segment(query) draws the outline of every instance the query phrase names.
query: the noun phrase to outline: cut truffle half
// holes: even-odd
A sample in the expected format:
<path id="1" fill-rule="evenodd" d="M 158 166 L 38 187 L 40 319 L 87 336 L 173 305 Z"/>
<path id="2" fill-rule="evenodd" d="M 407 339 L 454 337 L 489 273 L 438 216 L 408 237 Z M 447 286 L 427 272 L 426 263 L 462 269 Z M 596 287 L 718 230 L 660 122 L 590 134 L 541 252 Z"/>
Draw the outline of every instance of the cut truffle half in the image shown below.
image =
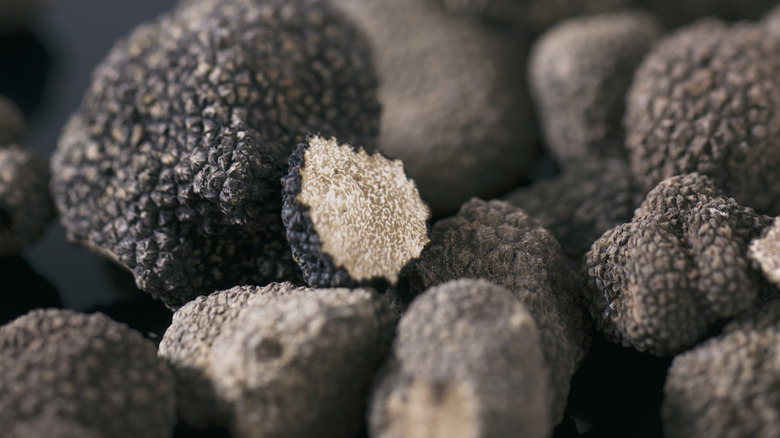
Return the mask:
<path id="1" fill-rule="evenodd" d="M 283 219 L 294 258 L 300 266 L 305 280 L 312 286 L 337 286 L 372 285 L 380 289 L 396 284 L 402 270 L 418 257 L 429 240 L 427 223 L 430 217 L 430 210 L 422 200 L 414 182 L 406 177 L 401 160 L 390 160 L 379 153 L 368 154 L 363 148 L 340 143 L 334 138 L 327 139 L 318 135 L 310 135 L 291 156 L 288 175 L 283 180 Z"/>

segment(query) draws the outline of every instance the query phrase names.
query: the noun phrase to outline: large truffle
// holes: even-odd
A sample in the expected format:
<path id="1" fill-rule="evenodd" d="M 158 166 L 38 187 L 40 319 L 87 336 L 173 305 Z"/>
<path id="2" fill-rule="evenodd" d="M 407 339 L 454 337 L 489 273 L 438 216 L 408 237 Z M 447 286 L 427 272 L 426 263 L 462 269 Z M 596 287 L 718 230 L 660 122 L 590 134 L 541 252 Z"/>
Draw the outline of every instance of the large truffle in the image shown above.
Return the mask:
<path id="1" fill-rule="evenodd" d="M 457 215 L 437 222 L 432 229 L 431 242 L 409 274 L 408 283 L 412 294 L 419 293 L 437 284 L 460 278 L 485 278 L 510 290 L 532 315 L 540 332 L 545 360 L 550 370 L 551 420 L 555 425 L 561 420 L 572 375 L 584 357 L 590 342 L 589 325 L 581 305 L 582 283 L 561 252 L 559 245 L 550 233 L 523 211 L 503 201 L 485 201 L 473 199 L 461 207 Z"/>
<path id="2" fill-rule="evenodd" d="M 485 280 L 462 279 L 435 286 L 418 297 L 401 318 L 391 352 L 376 380 L 369 413 L 371 436 L 388 438 L 443 437 L 545 437 L 551 434 L 548 385 L 549 375 L 540 344 L 540 335 L 532 316 L 512 295 L 510 291 Z"/>
<path id="3" fill-rule="evenodd" d="M 533 45 L 529 63 L 529 83 L 540 117 L 546 144 L 558 161 L 562 162 L 594 157 L 626 157 L 622 121 L 625 105 L 625 96 L 633 78 L 634 71 L 661 32 L 660 26 L 653 16 L 640 12 L 621 12 L 570 19 L 555 26 L 543 34 Z"/>
<path id="4" fill-rule="evenodd" d="M 610 341 L 658 355 L 674 354 L 696 343 L 721 321 L 731 318 L 761 302 L 768 291 L 757 272 L 751 270 L 747 255 L 747 244 L 771 223 L 771 218 L 764 216 L 726 196 L 705 176 L 694 173 L 665 180 L 650 192 L 632 220 L 607 231 L 584 257 L 583 270 L 587 278 L 587 296 L 591 315 L 596 319 L 598 327 Z"/>
<path id="5" fill-rule="evenodd" d="M 561 175 L 550 179 L 537 182 L 530 186 L 519 188 L 505 196 L 504 200 L 522 209 L 553 234 L 560 244 L 564 254 L 579 265 L 582 257 L 596 240 L 607 230 L 630 220 L 636 207 L 641 204 L 642 194 L 637 185 L 626 162 L 619 159 L 585 159 L 566 167 Z"/>
<path id="6" fill-rule="evenodd" d="M 517 184 L 531 164 L 535 150 L 535 135 L 525 80 L 525 47 L 515 34 L 490 30 L 471 21 L 449 17 L 433 0 L 330 0 L 363 28 L 371 41 L 380 80 L 379 97 L 383 108 L 379 146 L 387 155 L 403 159 L 408 174 L 417 184 L 423 198 L 437 214 L 450 214 L 472 196 L 492 197 L 507 191 Z"/>
<path id="7" fill-rule="evenodd" d="M 53 432 L 34 427 L 36 421 L 49 421 L 77 432 L 92 433 L 96 436 L 129 437 L 172 437 L 175 420 L 174 377 L 164 362 L 157 357 L 155 345 L 137 332 L 100 314 L 83 314 L 68 310 L 35 310 L 0 328 L 0 399 L 0 423 L 6 431 L 37 434 L 20 436 L 40 438 L 52 436 Z"/>
<path id="8" fill-rule="evenodd" d="M 294 258 L 300 265 L 308 285 L 326 287 L 368 284 L 383 287 L 396 284 L 401 271 L 419 256 L 428 239 L 427 222 L 430 216 L 429 208 L 421 199 L 414 182 L 406 178 L 401 160 L 389 160 L 377 152 L 369 155 L 363 148 L 340 143 L 334 138 L 327 139 L 313 134 L 295 150 L 290 159 L 289 173 L 283 180 L 283 204 L 282 217 Z"/>
<path id="9" fill-rule="evenodd" d="M 664 389 L 665 396 L 661 412 L 665 436 L 672 438 L 679 437 L 745 437 L 768 438 L 780 435 L 780 368 L 777 364 L 780 353 L 780 301 L 774 300 L 759 309 L 738 319 L 726 326 L 722 334 L 676 357 L 671 366 Z"/>
<path id="10" fill-rule="evenodd" d="M 684 173 L 697 172 L 708 175 L 716 185 L 742 204 L 768 214 L 780 214 L 780 115 L 780 87 L 776 79 L 780 69 L 780 39 L 771 36 L 764 26 L 743 23 L 730 27 L 720 21 L 707 19 L 664 38 L 648 55 L 637 70 L 627 98 L 625 122 L 626 140 L 633 171 L 644 189 L 648 190 L 665 178 Z"/>
<path id="11" fill-rule="evenodd" d="M 177 10 L 137 29 L 127 38 L 120 41 L 96 70 L 80 108 L 65 127 L 53 161 L 55 198 L 69 239 L 107 255 L 133 272 L 138 286 L 172 306 L 179 306 L 198 295 L 238 284 L 265 284 L 276 279 L 298 279 L 298 270 L 290 256 L 281 221 L 281 177 L 286 171 L 288 156 L 309 130 L 317 130 L 358 145 L 372 146 L 377 135 L 379 112 L 369 46 L 360 32 L 324 2 L 316 0 L 229 0 L 195 0 L 182 3 Z"/>
<path id="12" fill-rule="evenodd" d="M 780 285 L 780 217 L 776 217 L 772 226 L 765 228 L 760 237 L 755 238 L 750 242 L 748 255 L 757 268 L 761 269 L 767 279 L 776 285 Z"/>

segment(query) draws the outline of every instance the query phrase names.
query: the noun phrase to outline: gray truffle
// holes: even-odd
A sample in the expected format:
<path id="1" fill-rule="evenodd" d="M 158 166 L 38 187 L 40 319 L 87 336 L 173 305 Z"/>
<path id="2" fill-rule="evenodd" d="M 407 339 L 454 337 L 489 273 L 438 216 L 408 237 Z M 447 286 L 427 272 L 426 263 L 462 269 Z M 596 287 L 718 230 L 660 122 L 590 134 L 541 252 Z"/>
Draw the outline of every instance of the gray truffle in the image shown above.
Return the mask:
<path id="1" fill-rule="evenodd" d="M 584 258 L 583 269 L 587 282 L 587 297 L 591 314 L 608 340 L 658 355 L 674 354 L 696 343 L 721 321 L 732 318 L 760 303 L 768 291 L 759 274 L 751 269 L 747 256 L 747 244 L 771 223 L 771 219 L 737 203 L 717 189 L 709 178 L 695 173 L 666 179 L 650 192 L 632 220 L 608 231 L 596 242 Z"/>
<path id="2" fill-rule="evenodd" d="M 664 389 L 665 396 L 661 412 L 665 436 L 672 438 L 679 437 L 746 437 L 767 438 L 780 436 L 780 369 L 777 365 L 777 359 L 780 354 L 780 301 L 774 300 L 759 309 L 730 323 L 718 337 L 711 339 L 689 351 L 675 357 L 668 374 Z"/>
<path id="3" fill-rule="evenodd" d="M 585 159 L 566 167 L 561 175 L 547 180 L 540 181 L 530 186 L 517 189 L 505 196 L 504 200 L 520 208 L 540 222 L 543 227 L 550 231 L 560 244 L 564 254 L 579 265 L 582 257 L 605 231 L 618 225 L 630 221 L 635 209 L 642 203 L 642 193 L 639 189 L 626 162 L 620 159 Z"/>
<path id="4" fill-rule="evenodd" d="M 582 285 L 580 279 L 561 252 L 559 244 L 549 232 L 523 211 L 503 201 L 495 200 L 487 202 L 477 199 L 473 199 L 462 206 L 459 214 L 435 223 L 431 233 L 431 242 L 422 253 L 419 261 L 410 272 L 408 281 L 411 294 L 419 293 L 437 284 L 460 278 L 484 278 L 510 290 L 532 315 L 540 332 L 545 360 L 550 370 L 551 420 L 554 425 L 561 421 L 571 378 L 587 352 L 590 342 L 589 324 L 582 307 Z"/>
<path id="5" fill-rule="evenodd" d="M 593 157 L 626 157 L 622 122 L 625 106 L 625 96 L 633 78 L 634 71 L 662 31 L 654 16 L 639 12 L 623 12 L 576 18 L 560 23 L 543 34 L 532 47 L 529 65 L 529 83 L 540 117 L 546 144 L 559 163 Z"/>
<path id="6" fill-rule="evenodd" d="M 432 0 L 330 0 L 363 28 L 371 41 L 380 80 L 379 98 L 383 108 L 379 146 L 386 155 L 404 160 L 407 173 L 417 184 L 423 198 L 436 214 L 450 214 L 472 196 L 494 197 L 514 187 L 530 166 L 536 149 L 531 105 L 524 78 L 526 49 L 514 34 L 489 30 L 476 23 L 447 16 Z"/>
<path id="7" fill-rule="evenodd" d="M 456 437 L 548 437 L 552 430 L 549 417 L 549 375 L 542 352 L 540 335 L 532 316 L 506 289 L 484 280 L 464 279 L 445 283 L 430 289 L 417 298 L 402 317 L 391 352 L 375 382 L 369 414 L 371 436 L 379 438 Z"/>
<path id="8" fill-rule="evenodd" d="M 13 143 L 17 144 L 21 142 L 26 131 L 26 125 L 24 116 L 21 110 L 13 101 L 0 94 L 0 148 Z"/>
<path id="9" fill-rule="evenodd" d="M 780 88 L 776 80 L 780 67 L 780 39 L 774 37 L 762 26 L 742 23 L 730 27 L 719 21 L 709 18 L 664 38 L 648 55 L 637 70 L 627 98 L 625 122 L 626 142 L 634 174 L 644 189 L 649 190 L 663 179 L 680 174 L 697 172 L 708 175 L 716 185 L 742 204 L 768 214 L 780 214 L 780 119 Z"/>
<path id="10" fill-rule="evenodd" d="M 35 310 L 0 328 L 0 399 L 0 423 L 6 431 L 42 433 L 33 437 L 48 437 L 53 435 L 34 426 L 35 421 L 47 421 L 66 425 L 73 430 L 111 437 L 172 437 L 175 420 L 174 377 L 164 362 L 157 357 L 155 345 L 137 332 L 98 313 L 87 315 L 68 310 Z"/>
<path id="11" fill-rule="evenodd" d="M 755 266 L 762 271 L 767 279 L 776 285 L 780 285 L 780 217 L 776 217 L 772 226 L 765 228 L 760 237 L 753 239 L 750 243 L 748 251 L 748 256 Z"/>
<path id="12" fill-rule="evenodd" d="M 311 129 L 371 148 L 378 133 L 379 108 L 369 46 L 361 33 L 322 0 L 228 0 L 195 0 L 183 2 L 177 10 L 139 28 L 118 43 L 97 69 L 82 104 L 63 131 L 53 162 L 54 196 L 69 240 L 101 252 L 132 271 L 138 286 L 172 307 L 179 306 L 198 295 L 240 284 L 266 284 L 277 279 L 300 280 L 299 270 L 292 260 L 281 220 L 281 178 L 287 170 L 287 157 Z"/>

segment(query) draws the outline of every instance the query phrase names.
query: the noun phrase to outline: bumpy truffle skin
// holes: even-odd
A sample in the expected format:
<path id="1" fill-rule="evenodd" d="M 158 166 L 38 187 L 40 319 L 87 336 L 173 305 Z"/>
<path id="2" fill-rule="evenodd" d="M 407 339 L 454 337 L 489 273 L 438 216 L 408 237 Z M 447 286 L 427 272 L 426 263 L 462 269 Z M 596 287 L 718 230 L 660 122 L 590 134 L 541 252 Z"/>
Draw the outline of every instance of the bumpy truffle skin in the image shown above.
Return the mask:
<path id="1" fill-rule="evenodd" d="M 485 280 L 461 279 L 435 286 L 418 297 L 401 318 L 391 352 L 376 380 L 369 413 L 370 435 L 377 438 L 468 437 L 545 437 L 551 434 L 548 392 L 549 373 L 542 352 L 540 335 L 532 316 L 512 295 L 510 291 Z"/>
<path id="2" fill-rule="evenodd" d="M 561 421 L 572 375 L 585 356 L 590 342 L 589 326 L 581 304 L 582 283 L 561 252 L 559 245 L 552 235 L 526 213 L 506 202 L 497 200 L 487 201 L 473 199 L 461 207 L 457 215 L 437 222 L 432 229 L 431 242 L 422 253 L 419 261 L 410 272 L 408 279 L 412 293 L 419 293 L 437 284 L 459 278 L 485 278 L 510 290 L 531 313 L 540 331 L 545 359 L 550 368 L 551 418 L 554 425 Z"/>
<path id="3" fill-rule="evenodd" d="M 328 139 L 312 134 L 305 142 L 300 144 L 289 158 L 289 174 L 283 178 L 283 201 L 282 218 L 294 258 L 300 266 L 305 280 L 311 286 L 327 287 L 364 285 L 382 289 L 397 283 L 399 274 L 418 258 L 428 239 L 429 208 L 421 199 L 414 182 L 406 178 L 401 160 L 389 160 L 377 152 L 369 156 L 361 147 L 338 143 L 335 138 Z"/>
<path id="4" fill-rule="evenodd" d="M 780 173 L 776 171 L 780 165 L 780 88 L 776 80 L 779 69 L 780 39 L 772 37 L 762 25 L 738 24 L 730 27 L 712 18 L 686 28 L 665 38 L 655 47 L 638 68 L 627 98 L 625 122 L 626 140 L 633 172 L 646 191 L 664 179 L 679 174 L 697 172 L 708 175 L 716 185 L 742 204 L 768 214 L 780 214 Z"/>
<path id="5" fill-rule="evenodd" d="M 4 148 L 0 146 L 0 255 L 4 255 L 17 253 L 38 238 L 54 215 L 54 206 L 49 192 L 50 172 L 48 163 L 45 159 L 34 152 L 18 146 L 9 146 Z"/>
<path id="6" fill-rule="evenodd" d="M 776 285 L 780 285 L 780 217 L 776 217 L 772 226 L 764 229 L 760 237 L 752 240 L 749 247 L 748 255 L 756 267 L 761 269 L 767 279 Z"/>
<path id="7" fill-rule="evenodd" d="M 133 271 L 138 286 L 172 306 L 179 306 L 197 295 L 240 284 L 266 284 L 276 279 L 296 279 L 298 270 L 290 256 L 281 221 L 281 178 L 286 171 L 287 156 L 311 129 L 371 147 L 377 134 L 379 111 L 369 49 L 364 37 L 325 2 L 317 0 L 270 1 L 236 0 L 192 0 L 150 24 L 140 26 L 128 38 L 120 41 L 94 73 L 92 84 L 79 109 L 64 130 L 53 162 L 55 199 L 70 240 L 99 251 Z"/>
<path id="8" fill-rule="evenodd" d="M 521 209 L 540 222 L 543 227 L 550 231 L 560 244 L 565 255 L 580 265 L 582 256 L 589 250 L 591 245 L 606 231 L 631 219 L 635 210 L 642 202 L 642 193 L 639 189 L 626 162 L 619 159 L 591 159 L 578 162 L 566 167 L 561 175 L 551 179 L 540 181 L 530 186 L 517 189 L 507 195 L 503 199 Z"/>
<path id="9" fill-rule="evenodd" d="M 780 301 L 774 300 L 762 307 L 734 321 L 726 326 L 722 334 L 676 357 L 669 371 L 664 388 L 665 397 L 661 412 L 665 436 L 672 438 L 681 437 L 747 437 L 768 438 L 780 435 L 780 369 L 777 365 L 780 341 Z"/>
<path id="10" fill-rule="evenodd" d="M 423 198 L 437 214 L 450 215 L 471 196 L 494 197 L 515 187 L 531 164 L 536 148 L 536 136 L 531 115 L 531 105 L 525 82 L 525 47 L 515 34 L 489 30 L 477 23 L 449 16 L 430 0 L 330 0 L 363 28 L 371 42 L 380 79 L 379 98 L 383 108 L 379 146 L 388 156 L 404 160 L 408 175 L 416 182 Z"/>
<path id="11" fill-rule="evenodd" d="M 624 12 L 577 18 L 565 21 L 544 33 L 532 48 L 529 64 L 529 80 L 531 92 L 539 112 L 546 144 L 560 163 L 590 157 L 626 157 L 622 122 L 625 106 L 625 96 L 633 78 L 634 71 L 649 50 L 653 42 L 661 33 L 660 25 L 652 15 L 639 12 Z"/>
<path id="12" fill-rule="evenodd" d="M 87 315 L 68 310 L 34 310 L 0 328 L 0 398 L 0 422 L 6 430 L 29 431 L 34 421 L 48 418 L 52 421 L 70 423 L 71 427 L 93 432 L 98 436 L 127 437 L 172 437 L 175 420 L 174 382 L 171 370 L 157 357 L 154 343 L 146 339 L 139 333 L 98 313 Z"/>
<path id="13" fill-rule="evenodd" d="M 352 437 L 361 427 L 372 379 L 390 347 L 395 325 L 395 317 L 377 292 L 367 289 L 324 289 L 275 297 L 262 306 L 254 305 L 247 308 L 234 320 L 226 325 L 214 342 L 211 369 L 217 392 L 222 402 L 230 406 L 230 426 L 234 436 L 242 438 L 281 437 Z"/>
<path id="14" fill-rule="evenodd" d="M 587 296 L 591 315 L 596 319 L 598 327 L 610 341 L 658 355 L 674 354 L 696 343 L 719 321 L 733 317 L 761 302 L 768 291 L 757 272 L 751 270 L 747 255 L 747 244 L 771 223 L 771 218 L 764 216 L 726 196 L 705 176 L 696 173 L 666 179 L 649 193 L 631 222 L 620 225 L 604 233 L 584 258 L 583 269 L 587 279 Z"/>
<path id="15" fill-rule="evenodd" d="M 21 142 L 26 131 L 26 125 L 24 116 L 21 110 L 13 101 L 0 94 L 0 147 L 15 143 Z"/>

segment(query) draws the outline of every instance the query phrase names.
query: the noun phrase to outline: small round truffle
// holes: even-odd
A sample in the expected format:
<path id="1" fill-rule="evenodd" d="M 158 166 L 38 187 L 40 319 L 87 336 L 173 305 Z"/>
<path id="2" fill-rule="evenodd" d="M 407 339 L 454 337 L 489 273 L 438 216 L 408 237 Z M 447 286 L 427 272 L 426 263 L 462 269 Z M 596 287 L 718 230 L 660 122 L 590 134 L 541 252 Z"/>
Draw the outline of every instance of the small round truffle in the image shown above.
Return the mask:
<path id="1" fill-rule="evenodd" d="M 369 411 L 370 435 L 377 438 L 478 437 L 546 437 L 552 433 L 549 408 L 549 374 L 542 351 L 540 335 L 532 316 L 512 295 L 511 291 L 484 280 L 463 279 L 449 282 L 434 287 L 419 296 L 401 318 L 391 352 L 376 380 Z"/>
<path id="2" fill-rule="evenodd" d="M 669 371 L 664 388 L 665 396 L 661 412 L 665 436 L 672 438 L 681 437 L 746 437 L 767 438 L 780 436 L 780 347 L 780 301 L 775 300 L 727 325 L 722 334 L 676 357 Z"/>
<path id="3" fill-rule="evenodd" d="M 562 174 L 551 179 L 540 181 L 530 186 L 517 189 L 505 196 L 504 200 L 521 209 L 540 222 L 543 227 L 550 231 L 560 244 L 564 254 L 579 265 L 582 257 L 596 240 L 607 230 L 630 220 L 634 211 L 642 202 L 642 194 L 634 180 L 627 163 L 620 159 L 585 159 L 564 168 Z"/>
<path id="4" fill-rule="evenodd" d="M 194 0 L 182 2 L 176 10 L 138 28 L 127 38 L 118 42 L 96 71 L 80 107 L 65 128 L 53 159 L 54 195 L 69 240 L 100 252 L 132 271 L 139 287 L 173 307 L 180 306 L 198 295 L 240 284 L 265 284 L 277 280 L 300 280 L 299 270 L 292 259 L 281 221 L 281 178 L 286 172 L 289 153 L 314 129 L 370 148 L 378 135 L 379 108 L 369 46 L 362 34 L 323 0 Z"/>
<path id="5" fill-rule="evenodd" d="M 309 285 L 323 287 L 365 285 L 383 286 L 396 284 L 401 270 L 418 257 L 429 240 L 427 222 L 431 216 L 428 207 L 421 199 L 414 182 L 406 177 L 401 160 L 389 160 L 379 153 L 369 154 L 361 147 L 338 143 L 336 139 L 312 135 L 295 150 L 290 159 L 289 173 L 283 180 L 283 202 L 282 217 L 294 258 L 301 267 L 304 278 Z"/>
<path id="6" fill-rule="evenodd" d="M 0 255 L 16 254 L 40 236 L 54 215 L 54 206 L 49 192 L 50 172 L 48 162 L 34 151 L 13 145 L 6 147 L 0 147 Z"/>
<path id="7" fill-rule="evenodd" d="M 489 197 L 497 196 L 515 187 L 531 164 L 536 148 L 536 135 L 531 114 L 532 110 L 525 82 L 526 47 L 514 33 L 488 29 L 478 23 L 449 16 L 431 0 L 330 0 L 363 29 L 371 42 L 380 82 L 378 93 L 382 108 L 379 148 L 390 157 L 403 159 L 408 174 L 417 184 L 422 196 L 436 214 L 449 215 L 472 196 Z"/>
<path id="8" fill-rule="evenodd" d="M 780 119 L 780 86 L 776 80 L 780 70 L 780 39 L 771 36 L 763 26 L 742 23 L 730 27 L 714 19 L 707 19 L 681 30 L 665 38 L 656 45 L 637 70 L 627 98 L 625 120 L 626 142 L 634 174 L 645 190 L 649 190 L 664 179 L 676 175 L 694 172 L 708 175 L 716 185 L 741 204 L 768 214 L 780 214 Z"/>
<path id="9" fill-rule="evenodd" d="M 473 199 L 461 207 L 457 215 L 437 222 L 432 229 L 431 242 L 422 253 L 419 261 L 411 270 L 408 277 L 410 293 L 417 294 L 437 284 L 460 278 L 483 278 L 509 289 L 531 314 L 540 332 L 544 356 L 550 371 L 551 419 L 553 426 L 561 421 L 572 376 L 588 350 L 590 339 L 590 327 L 583 310 L 581 293 L 582 285 L 579 277 L 571 267 L 553 236 L 528 214 L 506 202 L 497 200 L 487 201 Z"/>
<path id="10" fill-rule="evenodd" d="M 611 229 L 595 242 L 584 258 L 583 269 L 587 282 L 586 294 L 591 314 L 608 340 L 657 355 L 674 354 L 696 343 L 720 321 L 732 318 L 760 303 L 767 291 L 757 272 L 751 270 L 747 255 L 747 244 L 771 223 L 771 218 L 764 216 L 726 196 L 705 176 L 695 173 L 666 179 L 649 193 L 631 221 Z"/>
<path id="11" fill-rule="evenodd" d="M 372 379 L 390 347 L 395 325 L 395 317 L 377 292 L 366 289 L 324 289 L 283 296 L 275 296 L 263 305 L 250 305 L 234 320 L 225 324 L 213 344 L 213 358 L 210 371 L 218 397 L 231 408 L 229 424 L 233 435 L 238 438 L 283 437 L 353 437 L 362 425 Z"/>
<path id="12" fill-rule="evenodd" d="M 68 310 L 34 310 L 0 328 L 0 399 L 0 421 L 5 431 L 36 431 L 33 422 L 45 419 L 68 426 L 74 430 L 92 432 L 96 436 L 127 437 L 171 437 L 176 420 L 173 377 L 171 371 L 157 355 L 155 345 L 137 332 L 98 313 L 87 315 Z M 45 433 L 35 437 L 54 436 Z"/>
<path id="13" fill-rule="evenodd" d="M 570 19 L 555 26 L 543 34 L 532 47 L 529 65 L 529 80 L 532 96 L 537 106 L 547 146 L 559 162 L 578 161 L 584 158 L 607 157 L 626 158 L 622 122 L 625 106 L 625 96 L 633 78 L 634 71 L 649 50 L 653 42 L 661 33 L 660 25 L 653 16 L 642 12 L 622 12 Z"/>
<path id="14" fill-rule="evenodd" d="M 26 125 L 24 116 L 20 108 L 10 99 L 0 94 L 0 148 L 13 143 L 17 144 L 21 142 L 26 131 Z"/>
<path id="15" fill-rule="evenodd" d="M 770 281 L 776 285 L 780 285 L 780 217 L 776 217 L 772 226 L 764 229 L 760 237 L 753 239 L 750 243 L 748 251 L 748 256 L 759 269 L 761 269 L 765 277 Z"/>

